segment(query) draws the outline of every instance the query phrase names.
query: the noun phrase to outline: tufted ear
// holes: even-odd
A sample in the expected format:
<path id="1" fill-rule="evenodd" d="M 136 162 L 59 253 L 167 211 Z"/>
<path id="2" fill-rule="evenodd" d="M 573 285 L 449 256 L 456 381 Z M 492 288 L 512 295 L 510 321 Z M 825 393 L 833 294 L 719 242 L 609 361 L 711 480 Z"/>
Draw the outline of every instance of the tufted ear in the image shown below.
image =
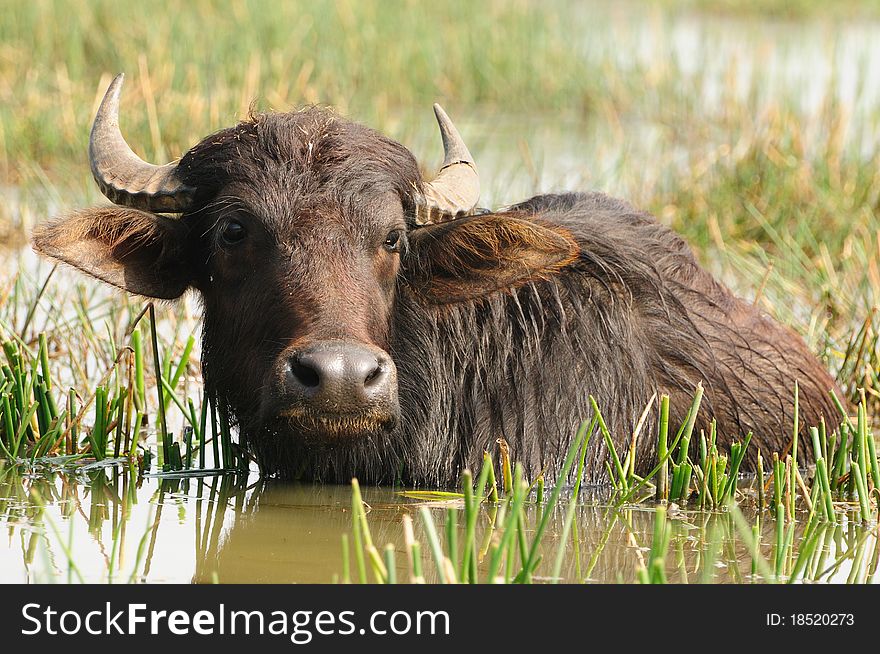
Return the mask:
<path id="1" fill-rule="evenodd" d="M 413 229 L 409 234 L 410 248 L 404 271 L 408 286 L 432 303 L 442 304 L 473 300 L 499 290 L 513 289 L 528 282 L 552 276 L 577 258 L 579 247 L 570 234 L 562 228 L 513 214 L 498 213 L 473 216 Z"/>
<path id="2" fill-rule="evenodd" d="M 181 296 L 194 278 L 184 253 L 186 248 L 188 229 L 182 221 L 129 208 L 119 207 L 100 207 L 74 213 L 39 226 L 33 235 L 32 245 L 38 253 L 67 263 L 96 278 L 134 294 L 161 299 L 175 299 Z"/>

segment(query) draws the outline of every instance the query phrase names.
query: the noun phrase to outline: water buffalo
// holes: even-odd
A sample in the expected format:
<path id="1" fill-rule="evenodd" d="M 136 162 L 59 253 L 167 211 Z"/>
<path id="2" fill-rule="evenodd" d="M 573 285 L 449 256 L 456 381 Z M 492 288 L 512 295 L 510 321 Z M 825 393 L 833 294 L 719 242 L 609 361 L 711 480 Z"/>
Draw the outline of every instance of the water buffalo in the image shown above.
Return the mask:
<path id="1" fill-rule="evenodd" d="M 127 146 L 117 126 L 122 75 L 108 89 L 92 127 L 89 149 L 93 176 L 113 204 L 71 214 L 37 228 L 33 241 L 36 250 L 133 294 L 172 300 L 193 288 L 204 306 L 203 373 L 209 393 L 230 410 L 244 443 L 266 474 L 311 480 L 395 482 L 448 487 L 502 436 L 530 475 L 557 467 L 580 421 L 591 414 L 588 396 L 594 395 L 621 449 L 653 394 L 669 394 L 673 425 L 684 419 L 697 383 L 706 387 L 697 429 L 716 417 L 721 447 L 753 431 L 751 454 L 784 450 L 792 432 L 794 385 L 799 382 L 802 426 L 840 421 L 828 393 L 836 384 L 802 339 L 729 291 L 700 266 L 682 238 L 629 204 L 597 192 L 541 195 L 496 213 L 476 210 L 480 184 L 474 160 L 446 113 L 435 105 L 446 156 L 436 179 L 425 181 L 412 154 L 400 144 L 322 108 L 259 114 L 205 138 L 175 163 L 159 166 L 144 162 Z M 606 444 L 594 437 L 586 470 L 588 483 L 606 480 Z M 637 468 L 644 471 L 655 461 L 654 436 L 640 438 Z M 643 433 L 656 434 L 656 410 L 650 412 Z"/>

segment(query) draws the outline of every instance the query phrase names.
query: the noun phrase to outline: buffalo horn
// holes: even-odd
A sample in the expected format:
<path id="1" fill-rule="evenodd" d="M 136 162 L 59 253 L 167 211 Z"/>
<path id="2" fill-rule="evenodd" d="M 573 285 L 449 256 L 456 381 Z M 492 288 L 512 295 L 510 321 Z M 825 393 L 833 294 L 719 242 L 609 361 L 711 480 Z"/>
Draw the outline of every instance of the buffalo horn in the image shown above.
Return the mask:
<path id="1" fill-rule="evenodd" d="M 89 144 L 89 157 L 92 173 L 103 194 L 115 204 L 156 212 L 175 213 L 184 211 L 191 205 L 195 189 L 184 184 L 178 175 L 176 162 L 160 166 L 148 163 L 139 158 L 128 145 L 121 134 L 118 123 L 119 101 L 125 75 L 120 74 L 115 77 L 105 94 L 99 108 L 92 127 Z"/>
<path id="2" fill-rule="evenodd" d="M 433 108 L 437 119 L 444 147 L 444 160 L 435 179 L 425 184 L 421 202 L 416 211 L 416 223 L 420 225 L 441 222 L 470 213 L 477 204 L 480 193 L 479 177 L 474 160 L 457 129 L 439 104 L 434 104 Z"/>

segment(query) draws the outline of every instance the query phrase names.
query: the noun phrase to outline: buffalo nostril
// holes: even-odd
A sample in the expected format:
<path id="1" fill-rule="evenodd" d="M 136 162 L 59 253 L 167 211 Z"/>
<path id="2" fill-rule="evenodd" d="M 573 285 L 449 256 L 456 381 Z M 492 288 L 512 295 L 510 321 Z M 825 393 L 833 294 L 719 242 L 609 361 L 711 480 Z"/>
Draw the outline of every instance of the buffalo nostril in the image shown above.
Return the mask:
<path id="1" fill-rule="evenodd" d="M 394 378 L 394 365 L 390 358 L 365 347 L 340 341 L 325 341 L 291 354 L 287 358 L 285 371 L 284 390 L 291 401 L 316 410 L 342 413 L 360 411 L 370 407 L 380 406 L 394 394 L 396 389 L 391 383 Z"/>
<path id="2" fill-rule="evenodd" d="M 384 370 L 382 364 L 377 364 L 373 370 L 368 374 L 364 380 L 364 386 L 367 387 L 371 386 L 380 379 Z"/>
<path id="3" fill-rule="evenodd" d="M 317 388 L 320 384 L 320 374 L 313 368 L 300 362 L 292 362 L 290 365 L 290 373 L 301 385 L 307 388 Z"/>

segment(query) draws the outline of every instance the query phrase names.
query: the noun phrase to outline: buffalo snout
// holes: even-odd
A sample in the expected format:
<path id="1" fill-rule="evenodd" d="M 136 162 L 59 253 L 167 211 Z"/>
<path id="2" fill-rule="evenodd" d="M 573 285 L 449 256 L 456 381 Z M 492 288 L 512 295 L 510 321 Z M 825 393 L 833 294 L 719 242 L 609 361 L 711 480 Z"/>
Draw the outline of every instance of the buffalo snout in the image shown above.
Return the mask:
<path id="1" fill-rule="evenodd" d="M 281 359 L 282 375 L 283 416 L 300 420 L 336 432 L 351 431 L 352 422 L 366 427 L 370 423 L 380 426 L 388 426 L 396 422 L 398 410 L 396 368 L 390 356 L 379 348 L 366 344 L 342 340 L 328 340 L 314 343 L 285 353 Z"/>

